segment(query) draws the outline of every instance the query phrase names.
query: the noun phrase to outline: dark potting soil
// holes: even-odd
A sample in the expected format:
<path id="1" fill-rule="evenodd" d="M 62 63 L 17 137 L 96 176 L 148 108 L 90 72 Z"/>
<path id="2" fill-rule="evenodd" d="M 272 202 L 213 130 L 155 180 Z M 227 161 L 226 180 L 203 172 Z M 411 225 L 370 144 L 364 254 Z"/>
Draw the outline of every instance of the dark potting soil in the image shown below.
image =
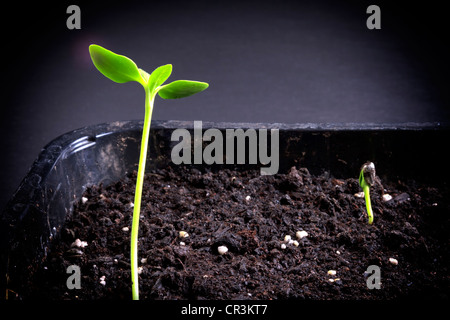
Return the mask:
<path id="1" fill-rule="evenodd" d="M 449 252 L 449 190 L 405 181 L 385 182 L 370 189 L 375 223 L 368 225 L 364 199 L 354 195 L 361 191 L 357 179 L 336 179 L 326 173 L 315 177 L 304 168 L 293 168 L 286 174 L 262 176 L 258 170 L 241 172 L 227 169 L 214 171 L 177 166 L 148 173 L 145 179 L 139 234 L 140 299 L 386 299 L 420 297 L 427 298 L 448 298 L 450 293 Z M 53 243 L 41 269 L 35 274 L 33 283 L 26 286 L 28 298 L 55 299 L 131 299 L 130 260 L 130 237 L 136 172 L 113 185 L 90 187 L 75 205 L 73 213 L 61 230 L 61 237 Z M 66 282 L 71 274 L 66 271 L 70 265 L 80 266 L 80 289 L 68 289 Z M 297 240 L 296 231 L 307 231 L 307 236 Z M 222 255 L 218 253 L 218 246 L 226 246 L 229 251 Z M 382 201 L 383 192 L 393 197 L 388 201 Z M 86 242 L 87 246 L 75 246 L 78 241 Z M 369 266 L 379 267 L 379 273 L 373 271 Z M 188 237 L 180 237 L 180 231 L 186 232 Z M 381 287 L 369 289 L 367 283 Z M 288 234 L 292 241 L 284 241 Z"/>

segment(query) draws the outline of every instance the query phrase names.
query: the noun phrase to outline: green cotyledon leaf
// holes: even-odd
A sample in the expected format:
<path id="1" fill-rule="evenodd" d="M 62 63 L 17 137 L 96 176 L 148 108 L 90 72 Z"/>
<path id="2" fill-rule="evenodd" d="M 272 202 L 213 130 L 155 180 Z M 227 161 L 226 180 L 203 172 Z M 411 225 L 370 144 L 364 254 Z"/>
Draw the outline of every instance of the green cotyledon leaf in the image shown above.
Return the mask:
<path id="1" fill-rule="evenodd" d="M 152 72 L 149 78 L 149 80 L 148 84 L 150 92 L 153 92 L 156 88 L 160 86 L 168 79 L 172 72 L 172 66 L 171 64 L 167 64 L 159 67 Z"/>
<path id="2" fill-rule="evenodd" d="M 89 50 L 92 61 L 98 70 L 105 76 L 111 80 L 118 83 L 124 83 L 132 81 L 136 81 L 140 83 L 144 86 L 146 82 L 143 78 L 136 64 L 132 60 L 125 56 L 117 54 L 98 45 L 93 44 L 89 46 Z"/>
<path id="3" fill-rule="evenodd" d="M 204 82 L 193 81 L 185 80 L 177 80 L 161 87 L 158 91 L 158 93 L 162 99 L 176 99 L 186 97 L 202 91 L 208 88 L 209 84 Z"/>

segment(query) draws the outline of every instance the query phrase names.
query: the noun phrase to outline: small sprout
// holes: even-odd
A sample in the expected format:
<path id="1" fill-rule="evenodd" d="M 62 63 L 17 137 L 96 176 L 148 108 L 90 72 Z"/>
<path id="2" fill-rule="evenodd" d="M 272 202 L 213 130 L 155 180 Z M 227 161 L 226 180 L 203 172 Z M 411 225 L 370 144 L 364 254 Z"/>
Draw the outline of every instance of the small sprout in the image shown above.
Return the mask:
<path id="1" fill-rule="evenodd" d="M 335 270 L 328 270 L 327 274 L 333 276 L 337 274 L 337 271 Z"/>
<path id="2" fill-rule="evenodd" d="M 302 230 L 303 231 L 298 231 L 296 232 L 296 236 L 299 240 L 308 236 L 308 233 L 307 232 Z"/>
<path id="3" fill-rule="evenodd" d="M 383 194 L 382 199 L 384 202 L 388 202 L 388 201 L 392 200 L 392 196 L 388 194 Z"/>
<path id="4" fill-rule="evenodd" d="M 284 242 L 289 243 L 291 240 L 291 236 L 290 235 L 286 235 L 284 238 Z"/>
<path id="5" fill-rule="evenodd" d="M 228 252 L 228 248 L 225 246 L 219 246 L 217 249 L 219 254 L 222 255 L 223 255 Z"/>
<path id="6" fill-rule="evenodd" d="M 181 238 L 185 238 L 189 237 L 189 234 L 185 231 L 180 231 L 179 233 L 179 237 Z"/>
<path id="7" fill-rule="evenodd" d="M 368 223 L 371 224 L 373 223 L 373 214 L 371 205 L 370 194 L 370 186 L 374 186 L 373 185 L 375 181 L 375 165 L 371 162 L 366 162 L 361 168 L 360 174 L 359 177 L 359 183 L 364 193 L 366 205 L 366 207 L 368 215 Z"/>
<path id="8" fill-rule="evenodd" d="M 394 265 L 398 265 L 398 260 L 394 258 L 389 258 L 389 262 Z"/>

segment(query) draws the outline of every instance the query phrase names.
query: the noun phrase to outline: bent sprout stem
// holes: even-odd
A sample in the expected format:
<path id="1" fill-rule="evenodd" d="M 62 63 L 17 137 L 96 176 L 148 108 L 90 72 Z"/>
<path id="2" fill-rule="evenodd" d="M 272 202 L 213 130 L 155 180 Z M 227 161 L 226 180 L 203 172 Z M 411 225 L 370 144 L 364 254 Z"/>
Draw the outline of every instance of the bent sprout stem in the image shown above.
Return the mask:
<path id="1" fill-rule="evenodd" d="M 368 223 L 371 225 L 373 222 L 373 213 L 371 204 L 370 193 L 370 187 L 366 184 L 364 184 L 363 189 L 364 194 L 365 198 L 366 206 L 368 217 Z"/>
<path id="2" fill-rule="evenodd" d="M 151 121 L 155 98 L 157 94 L 164 99 L 176 99 L 186 97 L 202 91 L 209 87 L 208 83 L 195 81 L 183 80 L 178 80 L 165 85 L 162 84 L 169 78 L 172 71 L 172 65 L 168 64 L 159 67 L 150 74 L 139 68 L 132 60 L 125 56 L 116 54 L 100 46 L 94 44 L 89 46 L 91 58 L 96 68 L 105 76 L 115 82 L 122 83 L 133 81 L 140 83 L 145 88 L 145 113 L 137 178 L 136 185 L 132 224 L 130 251 L 132 290 L 132 296 L 133 300 L 139 300 L 138 253 L 138 235 L 144 177 L 150 131 Z"/>
<path id="3" fill-rule="evenodd" d="M 375 177 L 375 165 L 371 162 L 366 162 L 362 167 L 360 172 L 359 179 L 359 183 L 362 189 L 363 189 L 368 217 L 368 222 L 370 226 L 373 222 L 373 213 L 371 204 L 370 193 L 370 186 L 374 185 Z"/>

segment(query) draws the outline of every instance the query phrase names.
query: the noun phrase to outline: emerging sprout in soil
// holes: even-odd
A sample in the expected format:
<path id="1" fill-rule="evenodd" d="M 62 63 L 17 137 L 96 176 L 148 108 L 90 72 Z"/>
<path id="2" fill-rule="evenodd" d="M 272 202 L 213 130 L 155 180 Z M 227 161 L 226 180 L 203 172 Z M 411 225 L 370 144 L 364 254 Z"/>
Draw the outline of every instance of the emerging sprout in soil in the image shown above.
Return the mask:
<path id="1" fill-rule="evenodd" d="M 368 223 L 371 224 L 373 223 L 373 213 L 371 205 L 370 194 L 370 187 L 374 185 L 375 181 L 375 165 L 371 162 L 365 162 L 361 168 L 359 179 L 359 183 L 364 193 L 366 205 L 368 216 Z"/>
<path id="2" fill-rule="evenodd" d="M 132 222 L 131 239 L 131 267 L 132 289 L 132 296 L 134 300 L 139 300 L 137 245 L 141 200 L 150 129 L 154 100 L 157 94 L 164 99 L 174 99 L 186 97 L 205 90 L 209 85 L 204 82 L 181 80 L 176 81 L 163 85 L 170 75 L 172 71 L 172 65 L 168 64 L 159 67 L 150 74 L 139 68 L 132 60 L 125 56 L 116 54 L 100 46 L 94 44 L 89 47 L 90 55 L 95 66 L 101 73 L 111 80 L 118 83 L 123 83 L 135 81 L 141 84 L 145 90 L 145 113 L 143 130 L 136 187 Z"/>

